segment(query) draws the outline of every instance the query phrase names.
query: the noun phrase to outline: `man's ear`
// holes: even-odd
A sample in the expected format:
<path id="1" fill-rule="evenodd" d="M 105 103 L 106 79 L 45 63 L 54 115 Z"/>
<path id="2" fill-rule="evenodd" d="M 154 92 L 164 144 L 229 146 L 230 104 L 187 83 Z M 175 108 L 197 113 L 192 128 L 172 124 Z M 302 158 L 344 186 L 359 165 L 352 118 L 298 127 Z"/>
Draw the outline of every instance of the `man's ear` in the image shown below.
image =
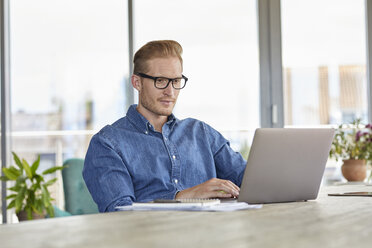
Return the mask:
<path id="1" fill-rule="evenodd" d="M 139 91 L 141 91 L 141 78 L 138 76 L 133 74 L 131 77 L 131 82 L 133 87 Z"/>

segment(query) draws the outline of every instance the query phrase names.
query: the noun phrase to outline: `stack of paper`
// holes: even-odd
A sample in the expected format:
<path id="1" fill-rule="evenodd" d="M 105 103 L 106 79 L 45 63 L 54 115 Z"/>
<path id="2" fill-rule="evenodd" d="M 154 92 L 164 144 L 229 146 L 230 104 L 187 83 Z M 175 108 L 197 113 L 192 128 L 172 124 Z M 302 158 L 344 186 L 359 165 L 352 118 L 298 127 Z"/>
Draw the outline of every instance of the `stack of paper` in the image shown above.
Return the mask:
<path id="1" fill-rule="evenodd" d="M 263 205 L 251 205 L 247 203 L 243 202 L 231 202 L 221 203 L 219 199 L 209 200 L 205 200 L 207 199 L 202 200 L 191 200 L 185 201 L 185 200 L 174 202 L 176 203 L 171 203 L 171 201 L 163 203 L 152 202 L 150 203 L 133 203 L 133 205 L 116 207 L 116 209 L 123 211 L 232 211 L 248 209 L 254 209 L 261 208 Z"/>

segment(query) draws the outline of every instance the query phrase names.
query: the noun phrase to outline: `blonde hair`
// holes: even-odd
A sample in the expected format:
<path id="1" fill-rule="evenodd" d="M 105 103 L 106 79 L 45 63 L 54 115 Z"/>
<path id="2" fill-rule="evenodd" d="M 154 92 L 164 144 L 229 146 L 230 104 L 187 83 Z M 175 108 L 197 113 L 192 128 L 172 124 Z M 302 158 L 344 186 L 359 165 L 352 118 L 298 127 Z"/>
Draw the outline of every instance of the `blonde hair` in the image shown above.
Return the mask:
<path id="1" fill-rule="evenodd" d="M 180 60 L 181 66 L 183 65 L 182 54 L 183 50 L 181 45 L 177 41 L 171 40 L 160 40 L 156 41 L 151 41 L 147 43 L 143 46 L 135 53 L 133 61 L 134 65 L 133 69 L 133 73 L 146 73 L 148 70 L 147 61 L 154 58 L 176 57 Z"/>

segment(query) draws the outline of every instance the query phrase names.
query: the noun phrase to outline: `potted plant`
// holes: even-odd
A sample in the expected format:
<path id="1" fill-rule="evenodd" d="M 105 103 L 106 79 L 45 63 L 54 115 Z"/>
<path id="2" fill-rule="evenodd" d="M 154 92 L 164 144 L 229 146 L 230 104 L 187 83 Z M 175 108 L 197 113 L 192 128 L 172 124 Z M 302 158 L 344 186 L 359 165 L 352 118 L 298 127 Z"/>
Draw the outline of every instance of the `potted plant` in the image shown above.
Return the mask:
<path id="1" fill-rule="evenodd" d="M 333 142 L 331 148 L 330 153 L 330 157 L 338 160 L 342 160 L 343 164 L 341 168 L 343 176 L 349 181 L 363 181 L 366 176 L 366 165 L 372 161 L 372 124 L 365 125 L 361 124 L 361 120 L 358 119 L 350 124 L 341 124 L 336 130 Z M 372 177 L 372 172 L 371 175 L 369 179 Z"/>
<path id="2" fill-rule="evenodd" d="M 48 181 L 45 181 L 44 175 L 50 174 L 65 167 L 61 166 L 57 166 L 46 169 L 40 174 L 36 173 L 40 163 L 40 155 L 30 166 L 25 159 L 20 160 L 16 153 L 12 152 L 14 160 L 17 166 L 11 166 L 7 168 L 3 168 L 3 172 L 5 176 L 1 177 L 1 180 L 10 181 L 15 181 L 15 185 L 7 189 L 14 192 L 5 198 L 11 201 L 6 209 L 16 208 L 14 209 L 20 221 L 27 219 L 45 218 L 45 214 L 47 214 L 51 217 L 54 217 L 54 209 L 51 203 L 52 199 L 48 187 L 57 181 L 57 177 Z"/>

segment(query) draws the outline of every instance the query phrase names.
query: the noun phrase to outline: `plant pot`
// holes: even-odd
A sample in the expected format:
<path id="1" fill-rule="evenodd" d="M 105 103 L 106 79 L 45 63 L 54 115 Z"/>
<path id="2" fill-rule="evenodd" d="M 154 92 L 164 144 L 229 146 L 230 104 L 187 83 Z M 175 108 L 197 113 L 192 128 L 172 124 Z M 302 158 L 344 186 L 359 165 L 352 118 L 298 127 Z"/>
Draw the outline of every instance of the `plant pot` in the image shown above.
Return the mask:
<path id="1" fill-rule="evenodd" d="M 18 218 L 19 221 L 23 221 L 28 220 L 27 216 L 27 212 L 23 210 L 21 211 L 20 212 L 16 214 Z M 32 218 L 33 220 L 38 219 L 44 219 L 45 217 L 45 215 L 40 215 L 34 212 L 32 212 Z"/>
<path id="2" fill-rule="evenodd" d="M 344 162 L 341 168 L 344 178 L 348 180 L 349 181 L 364 181 L 364 180 L 366 177 L 366 173 L 367 169 L 366 162 L 365 160 L 355 160 L 351 159 L 350 160 L 346 160 L 342 161 Z"/>

